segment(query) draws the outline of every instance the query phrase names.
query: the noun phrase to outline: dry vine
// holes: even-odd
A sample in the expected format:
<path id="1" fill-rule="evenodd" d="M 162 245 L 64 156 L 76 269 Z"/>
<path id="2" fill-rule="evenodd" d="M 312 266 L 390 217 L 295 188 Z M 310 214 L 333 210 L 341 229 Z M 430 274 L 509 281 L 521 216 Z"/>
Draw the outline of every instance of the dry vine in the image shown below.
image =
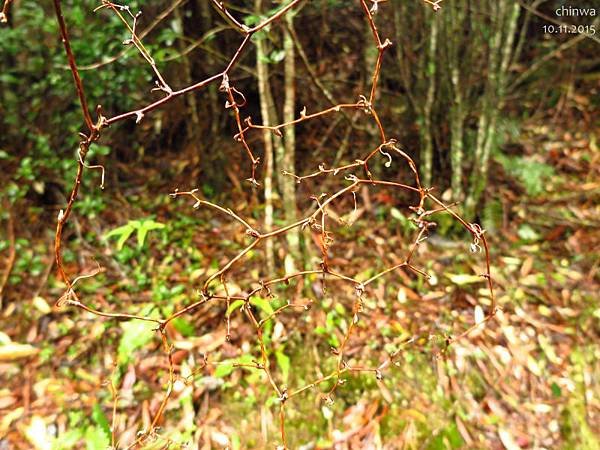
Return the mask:
<path id="1" fill-rule="evenodd" d="M 432 188 L 422 185 L 417 168 L 410 156 L 400 148 L 396 140 L 388 137 L 378 115 L 375 101 L 384 55 L 393 42 L 381 38 L 374 18 L 383 0 L 357 0 L 369 25 L 378 53 L 372 75 L 370 92 L 352 103 L 342 103 L 318 112 L 310 113 L 304 108 L 297 119 L 274 126 L 256 125 L 250 118 L 242 119 L 240 109 L 247 103 L 244 95 L 231 82 L 230 74 L 254 35 L 300 4 L 302 0 L 292 0 L 254 27 L 245 26 L 218 0 L 211 0 L 212 4 L 226 21 L 241 34 L 241 43 L 222 71 L 181 89 L 173 90 L 159 71 L 152 57 L 142 42 L 142 35 L 136 32 L 139 13 L 134 14 L 128 7 L 104 0 L 97 9 L 105 8 L 114 12 L 129 30 L 131 37 L 123 44 L 135 47 L 152 69 L 156 78 L 156 90 L 163 94 L 162 98 L 137 109 L 110 117 L 105 117 L 99 104 L 96 108 L 97 120 L 92 120 L 61 7 L 61 0 L 53 0 L 62 40 L 80 104 L 87 132 L 81 134 L 78 156 L 78 169 L 66 207 L 59 212 L 55 236 L 55 256 L 59 275 L 66 285 L 66 291 L 57 302 L 58 306 L 74 306 L 99 316 L 118 319 L 135 319 L 156 323 L 169 368 L 168 387 L 148 429 L 142 432 L 127 448 L 132 448 L 156 437 L 156 429 L 178 378 L 172 356 L 172 346 L 165 331 L 166 326 L 174 319 L 197 309 L 208 302 L 223 302 L 229 307 L 232 301 L 242 301 L 242 311 L 255 329 L 261 355 L 260 360 L 250 364 L 233 364 L 237 367 L 249 367 L 263 372 L 279 401 L 280 448 L 288 448 L 285 427 L 285 407 L 289 400 L 325 382 L 333 381 L 331 389 L 321 394 L 324 402 L 333 402 L 332 395 L 343 382 L 342 374 L 353 372 L 371 372 L 380 380 L 383 371 L 394 362 L 400 351 L 392 354 L 378 367 L 351 367 L 344 358 L 346 345 L 360 319 L 365 292 L 374 281 L 400 268 L 428 278 L 427 273 L 413 264 L 413 256 L 435 223 L 428 220 L 431 215 L 441 212 L 449 214 L 469 232 L 473 239 L 471 251 L 485 253 L 485 272 L 481 275 L 487 282 L 491 303 L 486 317 L 456 337 L 447 336 L 446 347 L 492 318 L 497 311 L 490 269 L 490 254 L 484 231 L 479 225 L 467 222 L 432 193 Z M 327 168 L 321 164 L 313 174 L 301 175 L 285 172 L 299 183 L 308 178 L 344 174 L 345 186 L 333 194 L 316 197 L 314 210 L 295 222 L 265 233 L 252 225 L 238 213 L 200 198 L 196 190 L 171 192 L 172 198 L 189 197 L 194 203 L 194 208 L 205 207 L 211 208 L 239 223 L 245 230 L 250 243 L 218 270 L 207 278 L 200 289 L 198 300 L 164 318 L 100 311 L 82 301 L 75 288 L 77 282 L 99 272 L 101 268 L 89 274 L 72 277 L 64 269 L 62 255 L 62 235 L 73 209 L 85 169 L 100 169 L 104 175 L 103 166 L 87 165 L 86 159 L 90 146 L 97 141 L 106 127 L 128 119 L 143 120 L 145 115 L 178 97 L 203 88 L 212 83 L 220 83 L 220 90 L 226 97 L 225 107 L 232 111 L 237 129 L 235 137 L 249 158 L 251 166 L 249 181 L 256 187 L 256 170 L 260 161 L 248 144 L 247 134 L 257 129 L 267 129 L 280 136 L 282 128 L 320 117 L 333 115 L 346 110 L 362 111 L 372 119 L 378 130 L 380 144 L 366 154 L 364 158 L 343 166 Z M 356 294 L 350 323 L 339 347 L 333 350 L 336 360 L 336 370 L 300 387 L 290 389 L 276 382 L 263 335 L 263 328 L 267 322 L 288 309 L 307 310 L 310 305 L 289 302 L 262 320 L 258 319 L 249 301 L 264 292 L 271 296 L 271 286 L 310 275 L 320 275 L 325 280 L 345 282 L 353 286 Z M 362 186 L 380 186 L 413 192 L 419 196 L 419 201 L 411 207 L 418 230 L 402 262 L 386 269 L 366 280 L 362 280 L 334 271 L 328 264 L 328 249 L 332 242 L 332 235 L 327 226 L 327 208 L 334 201 L 344 196 L 353 196 L 356 206 L 356 190 Z M 232 268 L 240 263 L 248 253 L 265 241 L 284 234 L 295 228 L 308 228 L 319 232 L 322 244 L 322 258 L 319 267 L 265 280 L 258 280 L 258 286 L 248 292 L 230 292 L 227 277 Z M 388 168 L 394 155 L 407 162 L 414 177 L 414 185 L 373 178 L 368 164 L 379 157 Z M 442 1 L 422 0 L 437 11 Z M 118 446 L 114 432 L 115 408 L 113 408 L 113 426 L 112 447 Z M 116 405 L 116 388 L 112 383 L 110 387 Z M 230 330 L 230 313 L 226 315 L 228 337 Z M 3 10 L 3 18 L 10 4 L 7 0 Z M 219 364 L 205 359 L 204 364 Z M 353 171 L 363 172 L 364 176 L 358 176 Z"/>

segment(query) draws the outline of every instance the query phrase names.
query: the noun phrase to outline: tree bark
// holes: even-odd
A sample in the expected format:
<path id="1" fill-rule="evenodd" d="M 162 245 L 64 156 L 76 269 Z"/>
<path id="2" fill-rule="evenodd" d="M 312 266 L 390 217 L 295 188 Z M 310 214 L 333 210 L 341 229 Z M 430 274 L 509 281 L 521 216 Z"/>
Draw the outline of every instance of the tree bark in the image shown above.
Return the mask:
<path id="1" fill-rule="evenodd" d="M 449 113 L 449 117 L 451 137 L 450 149 L 451 171 L 451 187 L 453 200 L 464 201 L 463 178 L 464 138 L 464 123 L 466 115 L 466 108 L 464 104 L 463 85 L 464 81 L 461 76 L 460 57 L 460 44 L 461 30 L 464 30 L 467 4 L 463 1 L 459 1 L 454 7 L 447 10 L 444 15 L 446 25 L 444 39 L 446 46 L 446 55 L 449 84 L 449 90 L 451 98 Z"/>
<path id="2" fill-rule="evenodd" d="M 263 130 L 265 175 L 264 180 L 265 212 L 265 229 L 267 232 L 272 230 L 273 226 L 273 178 L 274 162 L 272 134 L 269 130 Z M 256 41 L 256 59 L 258 84 L 260 100 L 260 106 L 262 121 L 265 125 L 270 124 L 269 103 L 269 76 L 267 64 L 265 60 L 266 56 L 265 41 L 259 37 Z M 273 239 L 267 239 L 265 243 L 265 247 L 267 266 L 267 272 L 274 273 L 275 265 Z M 262 0 L 255 0 L 255 10 L 256 14 L 260 14 Z"/>
<path id="3" fill-rule="evenodd" d="M 285 87 L 285 100 L 283 112 L 283 121 L 288 122 L 294 120 L 296 105 L 295 78 L 295 52 L 293 39 L 290 30 L 293 25 L 293 14 L 289 12 L 286 16 L 287 27 L 283 29 L 285 57 L 284 61 Z M 291 177 L 280 176 L 280 189 L 282 193 L 283 206 L 286 223 L 294 223 L 297 217 L 296 188 L 295 180 Z M 279 171 L 284 170 L 295 172 L 295 152 L 296 142 L 295 129 L 292 125 L 284 129 L 284 136 L 285 150 L 278 167 Z M 300 260 L 300 235 L 298 229 L 292 229 L 286 235 L 288 246 L 288 252 L 285 257 L 285 269 L 288 274 L 296 271 L 294 261 Z"/>
<path id="4" fill-rule="evenodd" d="M 429 43 L 426 66 L 426 72 L 428 79 L 427 91 L 424 105 L 422 106 L 421 113 L 420 135 L 421 139 L 421 159 L 422 169 L 421 178 L 425 186 L 430 187 L 433 173 L 433 141 L 432 118 L 432 111 L 435 98 L 436 88 L 436 72 L 437 60 L 436 56 L 437 48 L 438 29 L 439 15 L 433 12 L 434 16 L 431 22 L 431 28 L 429 36 Z"/>

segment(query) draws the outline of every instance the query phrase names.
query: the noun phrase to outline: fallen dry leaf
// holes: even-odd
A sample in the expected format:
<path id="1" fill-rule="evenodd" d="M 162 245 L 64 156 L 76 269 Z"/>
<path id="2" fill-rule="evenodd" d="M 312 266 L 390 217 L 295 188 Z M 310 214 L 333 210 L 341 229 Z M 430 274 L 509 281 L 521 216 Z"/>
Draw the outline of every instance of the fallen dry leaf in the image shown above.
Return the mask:
<path id="1" fill-rule="evenodd" d="M 0 362 L 5 361 L 14 361 L 20 359 L 25 358 L 36 355 L 41 350 L 28 344 L 19 344 L 11 342 L 5 345 L 0 346 Z"/>
<path id="2" fill-rule="evenodd" d="M 498 433 L 501 441 L 504 446 L 507 450 L 520 450 L 521 448 L 516 442 L 511 434 L 508 430 L 504 429 L 501 428 Z"/>

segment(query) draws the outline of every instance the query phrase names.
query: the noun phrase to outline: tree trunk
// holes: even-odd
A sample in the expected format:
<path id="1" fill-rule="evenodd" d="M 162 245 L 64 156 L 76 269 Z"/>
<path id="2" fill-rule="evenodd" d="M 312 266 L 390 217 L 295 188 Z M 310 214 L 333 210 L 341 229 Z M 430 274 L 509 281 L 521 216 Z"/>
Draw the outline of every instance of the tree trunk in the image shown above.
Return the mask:
<path id="1" fill-rule="evenodd" d="M 265 167 L 264 184 L 265 206 L 265 231 L 271 231 L 273 227 L 273 178 L 274 162 L 272 134 L 269 130 L 263 130 L 264 150 L 264 161 Z M 259 37 L 256 41 L 256 59 L 258 84 L 260 100 L 260 107 L 263 124 L 270 124 L 269 115 L 269 80 L 268 67 L 265 61 L 266 56 L 265 41 Z M 265 243 L 265 247 L 267 266 L 267 271 L 273 274 L 275 267 L 273 240 L 268 238 Z M 261 4 L 261 0 L 255 0 L 255 8 L 256 14 L 260 14 Z"/>
<path id="2" fill-rule="evenodd" d="M 467 4 L 463 1 L 458 1 L 454 8 L 450 8 L 444 13 L 445 27 L 444 39 L 446 46 L 447 69 L 449 81 L 449 90 L 451 98 L 449 113 L 449 117 L 451 137 L 450 149 L 451 171 L 451 182 L 452 198 L 457 201 L 464 201 L 463 180 L 464 138 L 464 124 L 466 113 L 466 108 L 464 104 L 463 85 L 464 81 L 461 77 L 460 56 L 460 46 L 461 30 L 464 30 Z"/>
<path id="3" fill-rule="evenodd" d="M 285 18 L 288 27 L 284 29 L 284 45 L 285 57 L 284 61 L 285 85 L 285 102 L 283 112 L 283 121 L 288 122 L 294 120 L 296 106 L 295 89 L 295 54 L 293 38 L 289 30 L 293 25 L 293 13 L 288 13 Z M 296 192 L 295 193 L 296 183 L 292 177 L 283 176 L 279 178 L 286 224 L 296 222 L 297 215 Z M 295 153 L 296 141 L 295 130 L 293 126 L 285 127 L 284 134 L 285 151 L 278 166 L 279 171 L 284 170 L 295 172 Z M 292 229 L 286 235 L 288 246 L 288 252 L 285 257 L 285 267 L 286 273 L 292 273 L 296 271 L 294 261 L 300 259 L 300 235 L 298 229 Z"/>
<path id="4" fill-rule="evenodd" d="M 477 206 L 485 189 L 488 177 L 489 162 L 493 147 L 497 140 L 497 124 L 499 113 L 504 105 L 508 69 L 513 53 L 513 47 L 515 36 L 515 31 L 520 9 L 519 4 L 506 0 L 499 0 L 494 15 L 497 19 L 497 27 L 490 43 L 487 86 L 483 96 L 482 107 L 478 125 L 478 132 L 475 150 L 473 169 L 471 173 L 470 192 L 465 205 L 467 219 L 475 216 Z M 513 4 L 509 8 L 509 3 Z"/>
<path id="5" fill-rule="evenodd" d="M 432 111 L 435 98 L 436 86 L 436 70 L 437 60 L 436 56 L 439 15 L 435 13 L 431 13 L 435 15 L 431 21 L 431 28 L 429 36 L 429 43 L 426 67 L 426 74 L 428 78 L 428 84 L 425 103 L 422 107 L 421 114 L 420 134 L 421 140 L 421 176 L 424 186 L 428 187 L 431 185 L 433 170 L 433 141 L 432 118 Z"/>

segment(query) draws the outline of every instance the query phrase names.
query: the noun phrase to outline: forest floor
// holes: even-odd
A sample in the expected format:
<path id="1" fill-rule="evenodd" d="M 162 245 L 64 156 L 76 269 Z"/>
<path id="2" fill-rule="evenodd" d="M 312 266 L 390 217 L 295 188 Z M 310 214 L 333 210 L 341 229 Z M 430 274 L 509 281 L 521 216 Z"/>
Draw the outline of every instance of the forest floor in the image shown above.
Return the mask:
<path id="1" fill-rule="evenodd" d="M 469 252 L 470 241 L 436 234 L 419 246 L 416 263 L 432 276 L 429 280 L 398 269 L 365 291 L 364 309 L 344 352 L 350 365 L 377 367 L 393 353 L 398 357 L 378 375 L 373 372 L 350 373 L 331 397 L 323 401 L 328 382 L 312 388 L 286 402 L 286 431 L 289 448 L 430 448 L 507 448 L 599 448 L 600 410 L 600 154 L 596 137 L 532 127 L 525 130 L 521 153 L 530 163 L 525 169 L 506 160 L 496 165 L 487 195 L 494 200 L 482 219 L 490 244 L 495 293 L 501 310 L 492 320 L 444 349 L 445 340 L 473 326 L 491 303 L 480 275 L 485 261 Z M 17 228 L 15 242 L 2 248 L 5 272 L 12 246 L 17 257 L 5 290 L 0 335 L 0 449 L 104 449 L 113 443 L 124 449 L 149 427 L 167 389 L 169 365 L 153 323 L 102 318 L 72 307 L 53 307 L 65 288 L 55 279 L 52 268 L 52 229 L 26 240 Z M 65 258 L 70 273 L 90 273 L 96 259 L 107 271 L 80 282 L 80 294 L 88 304 L 104 311 L 165 316 L 197 299 L 198 284 L 243 247 L 244 231 L 238 224 L 193 209 L 185 202 L 165 200 L 152 205 L 152 223 L 166 226 L 148 230 L 139 247 L 134 237 L 125 236 L 120 251 L 115 240 L 105 236 L 126 221 L 150 216 L 148 205 L 131 196 L 101 215 L 76 222 Z M 176 382 L 161 421 L 144 448 L 179 448 L 183 442 L 195 443 L 187 448 L 274 448 L 279 442 L 279 404 L 262 371 L 248 367 L 234 368 L 233 363 L 252 365 L 260 356 L 256 332 L 239 310 L 231 311 L 231 339 L 227 341 L 226 305 L 210 303 L 176 319 L 166 330 L 173 348 Z M 275 299 L 259 299 L 252 305 L 263 320 L 284 301 L 313 301 L 310 311 L 284 311 L 265 326 L 268 356 L 277 380 L 293 390 L 331 372 L 337 358 L 330 348 L 338 347 L 352 319 L 353 287 L 324 282 L 317 276 L 274 289 Z M 407 241 L 405 225 L 386 203 L 373 199 L 372 209 L 351 227 L 338 229 L 332 250 L 332 264 L 363 280 L 393 263 Z M 265 263 L 259 251 L 231 278 L 230 289 L 256 287 Z M 318 264 L 318 254 L 309 231 L 305 233 L 308 266 Z"/>

